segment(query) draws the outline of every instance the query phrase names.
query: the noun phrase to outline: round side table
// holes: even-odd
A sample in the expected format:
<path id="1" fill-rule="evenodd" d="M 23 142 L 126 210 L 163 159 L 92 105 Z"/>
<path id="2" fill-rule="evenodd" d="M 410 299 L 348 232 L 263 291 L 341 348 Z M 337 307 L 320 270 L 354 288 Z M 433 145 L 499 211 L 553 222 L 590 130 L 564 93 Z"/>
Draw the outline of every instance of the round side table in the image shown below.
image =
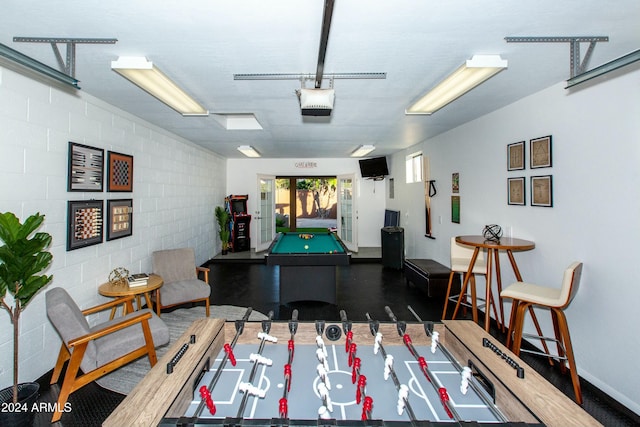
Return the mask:
<path id="1" fill-rule="evenodd" d="M 144 295 L 148 309 L 152 307 L 151 300 L 151 293 L 156 291 L 156 302 L 158 299 L 157 291 L 164 283 L 162 278 L 158 275 L 154 274 L 150 274 L 147 284 L 143 286 L 136 286 L 132 287 L 128 286 L 115 285 L 110 282 L 107 282 L 99 286 L 98 291 L 103 296 L 118 298 L 119 297 L 134 295 L 136 298 L 136 306 L 138 310 L 141 308 L 141 295 Z M 114 318 L 116 307 L 112 308 L 110 319 Z"/>

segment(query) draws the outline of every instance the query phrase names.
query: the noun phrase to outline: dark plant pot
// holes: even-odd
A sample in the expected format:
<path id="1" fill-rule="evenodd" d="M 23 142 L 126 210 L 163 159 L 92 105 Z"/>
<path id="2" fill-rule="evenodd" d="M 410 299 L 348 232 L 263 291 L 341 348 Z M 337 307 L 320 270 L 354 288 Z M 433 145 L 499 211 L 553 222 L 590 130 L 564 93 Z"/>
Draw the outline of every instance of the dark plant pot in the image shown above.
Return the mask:
<path id="1" fill-rule="evenodd" d="M 221 252 L 222 255 L 226 255 L 228 254 L 228 250 L 227 249 L 223 249 Z"/>
<path id="2" fill-rule="evenodd" d="M 13 386 L 0 390 L 0 404 L 3 410 L 0 413 L 0 426 L 13 427 L 32 426 L 36 412 L 32 411 L 33 404 L 37 401 L 39 388 L 39 383 L 22 383 L 18 385 L 18 404 L 13 405 Z"/>

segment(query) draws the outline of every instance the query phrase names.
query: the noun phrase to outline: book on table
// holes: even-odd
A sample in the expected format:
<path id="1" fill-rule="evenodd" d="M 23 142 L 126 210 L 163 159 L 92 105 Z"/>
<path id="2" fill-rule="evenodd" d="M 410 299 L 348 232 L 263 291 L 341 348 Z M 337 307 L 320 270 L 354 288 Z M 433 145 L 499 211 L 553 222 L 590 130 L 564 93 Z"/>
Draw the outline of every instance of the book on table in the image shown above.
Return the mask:
<path id="1" fill-rule="evenodd" d="M 148 282 L 149 276 L 148 274 L 144 273 L 138 273 L 130 276 L 129 276 L 128 280 L 130 288 L 131 287 L 142 286 L 146 286 Z"/>

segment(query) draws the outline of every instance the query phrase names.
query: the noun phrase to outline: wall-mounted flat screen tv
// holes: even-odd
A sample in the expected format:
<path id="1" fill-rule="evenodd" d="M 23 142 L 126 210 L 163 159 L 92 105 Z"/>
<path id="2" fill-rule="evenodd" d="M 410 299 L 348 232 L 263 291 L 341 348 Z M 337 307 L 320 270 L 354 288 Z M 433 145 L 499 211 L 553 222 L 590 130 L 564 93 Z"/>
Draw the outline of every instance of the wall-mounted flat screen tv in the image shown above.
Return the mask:
<path id="1" fill-rule="evenodd" d="M 385 176 L 389 174 L 387 166 L 386 157 L 375 157 L 377 158 L 363 159 L 359 160 L 360 168 L 362 177 L 365 178 L 381 179 Z"/>

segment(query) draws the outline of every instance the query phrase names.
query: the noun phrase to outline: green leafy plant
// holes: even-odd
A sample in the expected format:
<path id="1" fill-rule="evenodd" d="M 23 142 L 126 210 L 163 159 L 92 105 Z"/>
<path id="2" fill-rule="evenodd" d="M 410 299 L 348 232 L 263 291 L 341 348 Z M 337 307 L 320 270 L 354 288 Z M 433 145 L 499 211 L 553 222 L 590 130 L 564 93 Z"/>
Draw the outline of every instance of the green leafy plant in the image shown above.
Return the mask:
<path id="1" fill-rule="evenodd" d="M 12 212 L 0 213 L 0 240 L 4 243 L 0 248 L 0 306 L 7 311 L 13 324 L 14 358 L 14 373 L 13 396 L 14 403 L 17 403 L 18 395 L 18 375 L 19 319 L 22 312 L 38 291 L 51 282 L 52 276 L 38 274 L 49 266 L 53 258 L 51 254 L 45 250 L 50 244 L 53 238 L 47 233 L 41 232 L 33 233 L 40 227 L 44 220 L 44 216 L 37 213 L 27 218 L 22 224 Z M 9 294 L 12 299 L 7 299 Z"/>
<path id="2" fill-rule="evenodd" d="M 219 236 L 221 240 L 222 246 L 222 250 L 225 251 L 229 248 L 230 231 L 229 226 L 230 217 L 229 213 L 222 206 L 217 206 L 215 209 L 215 214 L 216 220 L 218 224 L 219 230 Z"/>

